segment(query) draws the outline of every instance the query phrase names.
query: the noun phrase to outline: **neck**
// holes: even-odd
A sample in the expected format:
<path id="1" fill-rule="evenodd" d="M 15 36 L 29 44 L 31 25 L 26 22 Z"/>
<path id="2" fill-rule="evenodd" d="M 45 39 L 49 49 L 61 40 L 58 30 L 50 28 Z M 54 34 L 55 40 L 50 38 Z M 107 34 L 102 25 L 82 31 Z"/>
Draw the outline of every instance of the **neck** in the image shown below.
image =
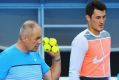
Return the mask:
<path id="1" fill-rule="evenodd" d="M 99 31 L 95 30 L 93 30 L 89 28 L 89 31 L 95 35 L 97 36 L 101 33 Z"/>
<path id="2" fill-rule="evenodd" d="M 28 53 L 28 51 L 25 46 L 23 42 L 20 40 L 18 40 L 16 44 L 16 46 L 17 48 L 25 53 Z"/>

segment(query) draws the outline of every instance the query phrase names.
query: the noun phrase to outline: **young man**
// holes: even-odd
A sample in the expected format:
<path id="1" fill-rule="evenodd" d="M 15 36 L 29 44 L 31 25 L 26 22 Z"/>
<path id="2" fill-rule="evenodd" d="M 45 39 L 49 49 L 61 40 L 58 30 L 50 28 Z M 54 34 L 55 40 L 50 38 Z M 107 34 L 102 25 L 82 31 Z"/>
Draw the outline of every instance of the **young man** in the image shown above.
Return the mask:
<path id="1" fill-rule="evenodd" d="M 43 77 L 43 80 L 58 80 L 60 75 L 61 69 L 61 62 L 60 53 L 55 54 L 51 52 L 47 52 L 51 55 L 52 59 L 52 66 L 50 69 L 49 67 L 41 57 L 37 51 L 38 48 L 41 43 L 41 29 L 39 25 L 34 21 L 30 20 L 27 20 L 23 25 L 20 30 L 19 37 L 19 38 L 16 44 L 13 45 L 8 48 L 1 53 L 0 54 L 0 80 L 42 80 Z"/>
<path id="2" fill-rule="evenodd" d="M 104 29 L 103 31 L 106 18 L 106 7 L 104 3 L 98 0 L 93 0 L 89 2 L 86 7 L 86 19 L 88 23 L 88 29 L 85 30 L 78 34 L 74 39 L 72 43 L 72 46 L 70 60 L 69 77 L 70 80 L 109 80 L 110 74 L 110 59 L 111 41 L 110 34 L 106 31 Z"/>

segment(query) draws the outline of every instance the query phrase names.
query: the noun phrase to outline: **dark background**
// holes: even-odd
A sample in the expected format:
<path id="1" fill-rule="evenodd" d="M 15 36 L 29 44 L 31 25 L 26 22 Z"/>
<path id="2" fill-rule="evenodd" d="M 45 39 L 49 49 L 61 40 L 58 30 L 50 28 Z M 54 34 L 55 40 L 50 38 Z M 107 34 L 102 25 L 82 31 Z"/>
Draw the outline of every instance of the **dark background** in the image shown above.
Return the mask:
<path id="1" fill-rule="evenodd" d="M 111 75 L 114 77 L 116 77 L 119 72 L 119 61 L 118 63 L 119 59 L 119 52 L 111 52 Z M 68 76 L 69 66 L 70 52 L 61 52 L 61 56 L 62 64 L 61 76 L 66 76 L 64 77 Z M 50 56 L 46 54 L 46 61 L 51 67 L 51 60 Z M 77 59 L 77 61 L 78 61 L 78 60 Z"/>

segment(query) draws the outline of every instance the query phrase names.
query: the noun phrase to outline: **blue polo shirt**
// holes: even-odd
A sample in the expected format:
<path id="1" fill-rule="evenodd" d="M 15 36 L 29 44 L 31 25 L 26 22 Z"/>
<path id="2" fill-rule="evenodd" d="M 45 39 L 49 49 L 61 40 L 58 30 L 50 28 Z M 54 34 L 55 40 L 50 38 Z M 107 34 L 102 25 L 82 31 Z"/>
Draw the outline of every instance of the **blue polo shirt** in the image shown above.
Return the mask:
<path id="1" fill-rule="evenodd" d="M 8 48 L 1 53 L 0 54 L 0 80 L 41 80 L 43 75 L 48 72 L 50 68 L 49 67 L 38 53 L 39 52 L 35 52 L 25 53 L 23 52 L 17 48 L 16 49 L 16 45 L 12 45 L 12 46 Z"/>

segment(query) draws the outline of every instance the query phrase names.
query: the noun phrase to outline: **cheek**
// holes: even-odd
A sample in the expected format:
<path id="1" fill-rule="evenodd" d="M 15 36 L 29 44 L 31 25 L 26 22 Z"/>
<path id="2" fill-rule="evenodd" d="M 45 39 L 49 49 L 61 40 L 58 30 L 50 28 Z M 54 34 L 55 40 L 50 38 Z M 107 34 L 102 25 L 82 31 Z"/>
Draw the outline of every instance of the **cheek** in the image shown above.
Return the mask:
<path id="1" fill-rule="evenodd" d="M 96 26 L 97 24 L 98 26 L 99 20 L 93 20 L 92 23 L 92 25 Z"/>
<path id="2" fill-rule="evenodd" d="M 38 44 L 37 41 L 35 41 L 31 44 L 34 46 L 36 46 Z"/>
<path id="3" fill-rule="evenodd" d="M 37 43 L 33 42 L 31 47 L 34 47 L 36 44 Z"/>
<path id="4" fill-rule="evenodd" d="M 92 22 L 93 23 L 97 23 L 99 21 L 97 19 L 93 19 Z"/>

